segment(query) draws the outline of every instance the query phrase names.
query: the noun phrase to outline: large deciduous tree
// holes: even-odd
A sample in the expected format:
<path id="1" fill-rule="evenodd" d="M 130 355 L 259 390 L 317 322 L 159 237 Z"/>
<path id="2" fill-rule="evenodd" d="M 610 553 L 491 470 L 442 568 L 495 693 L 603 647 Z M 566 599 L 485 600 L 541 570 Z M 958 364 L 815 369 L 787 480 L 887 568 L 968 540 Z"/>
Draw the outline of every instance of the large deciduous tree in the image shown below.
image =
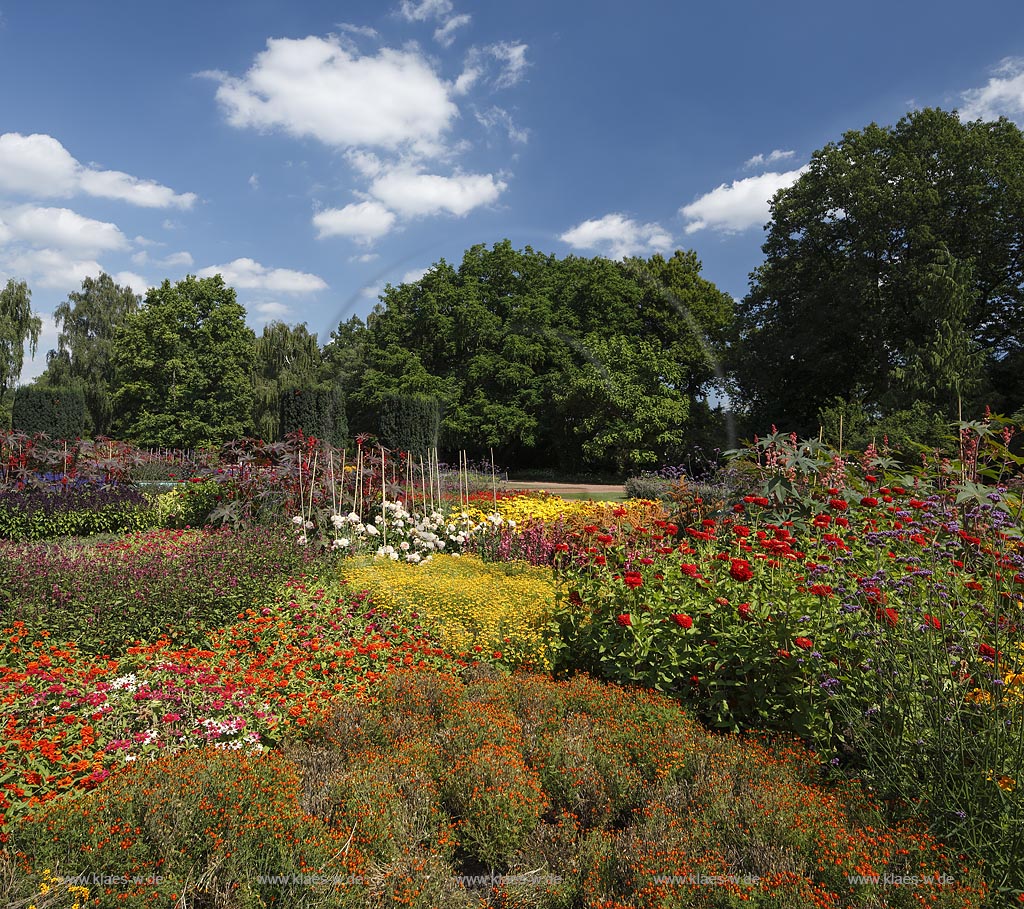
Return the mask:
<path id="1" fill-rule="evenodd" d="M 264 440 L 276 440 L 281 436 L 281 394 L 284 389 L 311 388 L 317 385 L 321 364 L 321 354 L 316 335 L 309 332 L 305 323 L 292 327 L 278 320 L 264 326 L 262 334 L 256 341 L 253 371 L 253 386 L 254 394 L 252 420 L 255 434 Z"/>
<path id="2" fill-rule="evenodd" d="M 721 360 L 733 318 L 734 300 L 700 276 L 700 264 L 693 252 L 619 261 L 570 257 L 563 260 L 503 241 L 489 248 L 482 244 L 467 250 L 458 268 L 441 260 L 417 281 L 386 289 L 381 303 L 363 323 L 342 324 L 325 351 L 325 368 L 344 375 L 352 428 L 376 432 L 375 416 L 383 402 L 393 395 L 438 397 L 445 403 L 441 445 L 486 456 L 491 448 L 507 464 L 613 471 L 676 456 L 693 435 L 695 421 L 707 407 L 699 401 L 721 374 Z"/>
<path id="3" fill-rule="evenodd" d="M 255 352 L 255 334 L 244 324 L 245 311 L 220 275 L 201 279 L 191 275 L 173 285 L 167 280 L 158 288 L 149 289 L 141 309 L 129 316 L 116 334 L 112 355 L 115 379 L 114 406 L 117 417 L 115 428 L 122 437 L 149 446 L 189 447 L 241 437 L 250 430 L 253 395 L 250 374 Z"/>
<path id="4" fill-rule="evenodd" d="M 54 318 L 59 329 L 57 350 L 49 352 L 45 381 L 56 386 L 77 385 L 81 388 L 85 398 L 88 416 L 87 429 L 97 436 L 109 435 L 114 415 L 111 391 L 113 376 L 112 355 L 116 331 L 132 313 L 136 312 L 141 298 L 128 287 L 117 286 L 110 275 L 102 272 L 98 278 L 86 277 L 79 292 L 72 292 L 54 311 Z"/>
<path id="5" fill-rule="evenodd" d="M 42 327 L 41 319 L 31 311 L 31 292 L 24 281 L 19 282 L 11 278 L 0 292 L 0 403 L 6 398 L 7 392 L 17 384 L 23 367 L 25 343 L 29 343 L 30 355 L 34 356 Z"/>
<path id="6" fill-rule="evenodd" d="M 741 314 L 741 332 L 732 360 L 743 400 L 756 420 L 802 431 L 816 431 L 819 407 L 835 398 L 860 402 L 875 418 L 925 402 L 950 416 L 973 394 L 1012 410 L 1011 389 L 998 378 L 1021 345 L 1024 303 L 1024 136 L 1011 122 L 962 122 L 955 113 L 929 109 L 911 113 L 892 127 L 869 126 L 815 152 L 801 178 L 773 198 L 763 263 L 755 272 Z"/>

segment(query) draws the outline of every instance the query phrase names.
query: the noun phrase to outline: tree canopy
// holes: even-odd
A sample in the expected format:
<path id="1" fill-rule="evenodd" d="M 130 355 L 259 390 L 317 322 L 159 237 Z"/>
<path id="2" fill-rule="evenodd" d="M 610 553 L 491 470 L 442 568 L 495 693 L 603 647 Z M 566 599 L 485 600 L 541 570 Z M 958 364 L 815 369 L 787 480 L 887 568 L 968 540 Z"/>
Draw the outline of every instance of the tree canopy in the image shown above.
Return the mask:
<path id="1" fill-rule="evenodd" d="M 34 356 L 42 327 L 41 319 L 31 311 L 31 292 L 24 281 L 19 282 L 11 278 L 0 292 L 0 403 L 6 396 L 8 391 L 17 384 L 23 366 L 25 343 L 29 342 L 30 354 Z"/>
<path id="2" fill-rule="evenodd" d="M 255 335 L 244 322 L 245 311 L 220 275 L 201 279 L 191 275 L 173 285 L 166 279 L 160 287 L 150 289 L 141 308 L 127 317 L 117 332 L 113 344 L 115 432 L 142 444 L 154 446 L 188 447 L 242 437 L 250 431 L 253 395 L 250 372 L 255 352 Z"/>
<path id="3" fill-rule="evenodd" d="M 444 403 L 442 446 L 484 455 L 491 447 L 509 462 L 602 470 L 641 466 L 681 455 L 695 412 L 707 407 L 704 397 L 717 376 L 733 317 L 734 300 L 700 275 L 700 264 L 693 252 L 616 262 L 601 258 L 555 257 L 529 249 L 516 250 L 507 241 L 469 248 L 457 268 L 442 260 L 417 281 L 385 288 L 381 303 L 365 320 L 342 323 L 324 352 L 325 365 L 345 384 L 351 428 L 374 432 L 381 405 L 393 395 L 436 397 Z M 617 426 L 623 440 L 611 443 L 605 416 Z"/>
<path id="4" fill-rule="evenodd" d="M 111 393 L 113 377 L 112 355 L 116 331 L 139 306 L 140 298 L 130 288 L 117 286 L 109 274 L 101 273 L 98 278 L 85 277 L 80 292 L 71 292 L 67 299 L 55 308 L 53 316 L 59 328 L 58 349 L 49 352 L 44 384 L 80 387 L 85 398 L 88 416 L 87 429 L 95 435 L 109 435 L 114 414 Z"/>
<path id="5" fill-rule="evenodd" d="M 1007 364 L 1021 361 L 1024 307 L 1024 134 L 1009 121 L 963 123 L 956 114 L 929 108 L 909 114 L 892 127 L 869 125 L 814 153 L 802 177 L 774 197 L 762 264 L 751 276 L 751 289 L 742 306 L 739 337 L 731 358 L 742 402 L 756 420 L 802 431 L 817 431 L 819 408 L 836 399 L 860 403 L 873 418 L 910 409 L 919 401 L 953 417 L 961 398 L 965 406 L 981 399 L 1009 410 L 1021 403 L 1006 376 L 1015 372 Z"/>

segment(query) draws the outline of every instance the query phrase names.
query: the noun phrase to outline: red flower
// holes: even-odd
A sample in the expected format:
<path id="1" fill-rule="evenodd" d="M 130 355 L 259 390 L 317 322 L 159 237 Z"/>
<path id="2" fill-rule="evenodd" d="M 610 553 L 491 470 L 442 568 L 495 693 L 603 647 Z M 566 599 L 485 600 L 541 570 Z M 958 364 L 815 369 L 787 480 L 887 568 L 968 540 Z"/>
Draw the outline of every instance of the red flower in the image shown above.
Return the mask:
<path id="1" fill-rule="evenodd" d="M 687 564 L 685 563 L 680 566 L 682 573 L 692 578 L 699 578 L 699 573 L 698 566 L 695 564 Z"/>
<path id="2" fill-rule="evenodd" d="M 678 526 L 673 523 L 667 523 L 664 528 L 667 534 L 673 535 L 677 534 L 678 530 Z"/>
<path id="3" fill-rule="evenodd" d="M 731 560 L 730 570 L 730 574 L 733 579 L 743 582 L 749 581 L 754 576 L 748 561 L 735 558 Z"/>
<path id="4" fill-rule="evenodd" d="M 602 544 L 607 545 L 612 543 L 614 539 L 612 535 L 606 534 L 599 534 L 596 538 L 598 542 Z"/>
<path id="5" fill-rule="evenodd" d="M 797 637 L 794 641 L 795 645 L 805 650 L 809 650 L 813 647 L 813 643 L 811 639 L 804 637 Z"/>
<path id="6" fill-rule="evenodd" d="M 606 565 L 607 561 L 606 556 L 598 554 L 594 558 L 594 563 L 598 565 L 602 566 Z"/>
<path id="7" fill-rule="evenodd" d="M 679 626 L 685 629 L 690 629 L 693 624 L 693 620 L 689 615 L 683 614 L 673 614 L 670 619 Z"/>
<path id="8" fill-rule="evenodd" d="M 791 658 L 791 653 L 787 650 L 782 648 L 778 648 L 776 652 L 779 657 L 784 659 Z"/>
<path id="9" fill-rule="evenodd" d="M 866 601 L 871 605 L 884 605 L 887 601 L 887 595 L 877 587 L 869 587 L 865 588 Z"/>
<path id="10" fill-rule="evenodd" d="M 619 614 L 616 619 L 617 624 L 623 627 L 629 627 L 632 625 L 631 616 L 630 614 Z"/>
<path id="11" fill-rule="evenodd" d="M 641 574 L 637 572 L 629 572 L 624 575 L 623 580 L 626 585 L 632 589 L 633 589 L 643 586 L 643 578 Z"/>
<path id="12" fill-rule="evenodd" d="M 994 648 L 990 645 L 983 643 L 978 646 L 978 653 L 983 659 L 994 660 L 997 654 Z"/>
<path id="13" fill-rule="evenodd" d="M 899 619 L 897 611 L 892 608 L 888 607 L 886 608 L 880 608 L 876 610 L 876 619 L 879 621 L 884 621 L 893 628 L 898 624 Z"/>
<path id="14" fill-rule="evenodd" d="M 738 613 L 741 619 L 745 621 L 749 621 L 752 620 L 751 609 L 749 603 L 740 603 L 737 608 Z"/>
<path id="15" fill-rule="evenodd" d="M 584 533 L 592 534 L 598 532 L 598 528 L 593 525 L 586 525 L 583 529 Z"/>
<path id="16" fill-rule="evenodd" d="M 558 552 L 569 552 L 569 545 L 566 543 L 559 543 L 555 545 L 555 550 Z"/>
<path id="17" fill-rule="evenodd" d="M 925 614 L 924 619 L 927 624 L 936 629 L 941 629 L 942 625 L 941 621 L 935 617 L 929 614 Z"/>
<path id="18" fill-rule="evenodd" d="M 845 511 L 848 507 L 848 503 L 844 500 L 835 498 L 829 500 L 830 507 L 837 511 Z"/>
<path id="19" fill-rule="evenodd" d="M 643 557 L 638 560 L 640 564 L 647 566 L 652 565 L 655 561 L 651 558 L 647 557 Z"/>
<path id="20" fill-rule="evenodd" d="M 833 589 L 830 585 L 814 584 L 809 589 L 810 593 L 818 596 L 825 597 L 831 596 L 833 593 Z"/>
<path id="21" fill-rule="evenodd" d="M 700 678 L 696 675 L 692 675 L 690 679 L 691 685 L 694 687 L 698 687 L 700 683 Z"/>
<path id="22" fill-rule="evenodd" d="M 865 497 L 861 499 L 860 505 L 867 507 L 874 507 L 879 504 L 879 500 L 874 497 Z"/>

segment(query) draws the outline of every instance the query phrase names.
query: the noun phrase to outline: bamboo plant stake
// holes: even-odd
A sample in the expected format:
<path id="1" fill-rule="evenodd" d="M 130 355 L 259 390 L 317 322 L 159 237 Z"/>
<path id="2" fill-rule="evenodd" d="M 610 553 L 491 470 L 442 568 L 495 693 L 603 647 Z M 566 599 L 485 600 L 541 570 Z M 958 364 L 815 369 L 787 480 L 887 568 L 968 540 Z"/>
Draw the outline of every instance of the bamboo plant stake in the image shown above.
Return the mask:
<path id="1" fill-rule="evenodd" d="M 492 485 L 493 501 L 494 513 L 497 514 L 496 478 L 494 461 L 493 448 L 490 448 L 491 469 L 492 475 Z"/>
<path id="2" fill-rule="evenodd" d="M 380 445 L 381 461 L 382 504 L 382 526 L 383 544 L 386 548 L 387 543 L 386 490 L 386 464 L 384 448 Z"/>

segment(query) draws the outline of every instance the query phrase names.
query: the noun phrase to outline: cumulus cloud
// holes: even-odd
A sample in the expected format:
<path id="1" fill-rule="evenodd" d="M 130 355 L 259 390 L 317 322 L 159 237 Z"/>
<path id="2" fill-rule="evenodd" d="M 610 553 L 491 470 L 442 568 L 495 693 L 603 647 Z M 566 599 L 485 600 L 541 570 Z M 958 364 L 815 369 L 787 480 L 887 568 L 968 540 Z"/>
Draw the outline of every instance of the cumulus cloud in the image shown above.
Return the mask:
<path id="1" fill-rule="evenodd" d="M 121 271 L 112 275 L 115 284 L 122 287 L 129 287 L 135 294 L 144 296 L 149 288 L 155 286 L 154 283 L 135 273 L 128 271 Z"/>
<path id="2" fill-rule="evenodd" d="M 271 291 L 280 293 L 299 294 L 309 293 L 325 289 L 327 285 L 325 281 L 317 275 L 284 268 L 268 268 L 250 258 L 239 258 L 227 264 L 207 267 L 198 272 L 198 277 L 211 277 L 219 273 L 227 284 L 238 289 Z"/>
<path id="3" fill-rule="evenodd" d="M 459 109 L 448 97 L 448 88 L 424 57 L 415 49 L 396 50 L 383 48 L 375 56 L 362 56 L 341 44 L 336 37 L 309 37 L 302 39 L 270 39 L 243 78 L 219 72 L 204 73 L 219 83 L 216 96 L 231 124 L 240 128 L 279 129 L 298 137 L 312 137 L 334 148 L 377 147 L 393 150 L 411 147 L 423 153 L 437 152 Z"/>
<path id="4" fill-rule="evenodd" d="M 636 255 L 669 252 L 674 244 L 670 234 L 657 223 L 642 224 L 619 213 L 610 213 L 599 219 L 586 220 L 562 234 L 560 239 L 575 249 L 591 251 L 617 259 Z"/>
<path id="5" fill-rule="evenodd" d="M 317 213 L 313 218 L 313 224 L 318 230 L 318 237 L 322 239 L 333 236 L 348 236 L 359 242 L 368 243 L 388 233 L 396 222 L 396 215 L 378 202 L 366 201 L 359 203 L 351 203 L 339 209 L 327 209 Z"/>
<path id="6" fill-rule="evenodd" d="M 449 47 L 455 42 L 455 31 L 466 26 L 470 23 L 472 17 L 468 14 L 460 14 L 450 18 L 441 26 L 434 31 L 434 39 L 445 48 Z"/>
<path id="7" fill-rule="evenodd" d="M 791 159 L 796 155 L 795 151 L 775 149 L 766 155 L 761 153 L 755 155 L 749 159 L 744 164 L 744 169 L 754 169 L 774 164 L 779 161 Z"/>
<path id="8" fill-rule="evenodd" d="M 129 242 L 115 224 L 87 218 L 69 209 L 22 205 L 0 212 L 0 241 L 25 243 L 38 248 L 48 247 L 72 251 L 80 255 L 94 255 L 100 252 L 126 249 Z"/>
<path id="9" fill-rule="evenodd" d="M 421 173 L 409 168 L 396 168 L 385 173 L 373 180 L 370 189 L 370 193 L 391 209 L 406 217 L 428 215 L 446 211 L 457 216 L 462 216 L 477 207 L 493 203 L 507 187 L 506 183 L 490 174 L 456 174 L 449 177 L 433 174 Z"/>
<path id="10" fill-rule="evenodd" d="M 963 92 L 964 103 L 959 112 L 961 120 L 966 122 L 980 119 L 986 121 L 995 120 L 1002 116 L 1019 121 L 1024 117 L 1024 58 L 1006 58 L 996 68 L 993 75 L 985 86 Z"/>
<path id="11" fill-rule="evenodd" d="M 277 320 L 281 320 L 291 313 L 291 307 L 279 301 L 263 301 L 252 304 L 250 308 L 257 317 L 257 321 L 266 322 Z"/>
<path id="12" fill-rule="evenodd" d="M 420 280 L 425 274 L 431 270 L 431 266 L 409 270 L 402 276 L 401 283 L 406 284 L 414 283 Z"/>
<path id="13" fill-rule="evenodd" d="M 688 222 L 685 227 L 685 233 L 691 234 L 704 229 L 710 229 L 726 233 L 734 233 L 754 227 L 761 227 L 769 220 L 770 212 L 769 202 L 778 190 L 788 187 L 797 180 L 806 168 L 801 168 L 782 173 L 770 172 L 721 185 L 680 209 L 680 213 Z"/>
<path id="14" fill-rule="evenodd" d="M 151 180 L 144 180 L 120 171 L 99 169 L 94 166 L 82 166 L 57 139 L 45 134 L 6 133 L 0 136 L 0 190 L 38 198 L 56 198 L 82 194 L 121 201 L 146 208 L 191 208 L 198 197 L 193 193 L 177 194 L 170 188 Z"/>
<path id="15" fill-rule="evenodd" d="M 88 277 L 97 277 L 103 270 L 99 262 L 64 250 L 47 248 L 43 249 L 22 250 L 4 259 L 6 269 L 28 280 L 33 288 L 55 289 L 66 291 L 76 288 Z"/>

